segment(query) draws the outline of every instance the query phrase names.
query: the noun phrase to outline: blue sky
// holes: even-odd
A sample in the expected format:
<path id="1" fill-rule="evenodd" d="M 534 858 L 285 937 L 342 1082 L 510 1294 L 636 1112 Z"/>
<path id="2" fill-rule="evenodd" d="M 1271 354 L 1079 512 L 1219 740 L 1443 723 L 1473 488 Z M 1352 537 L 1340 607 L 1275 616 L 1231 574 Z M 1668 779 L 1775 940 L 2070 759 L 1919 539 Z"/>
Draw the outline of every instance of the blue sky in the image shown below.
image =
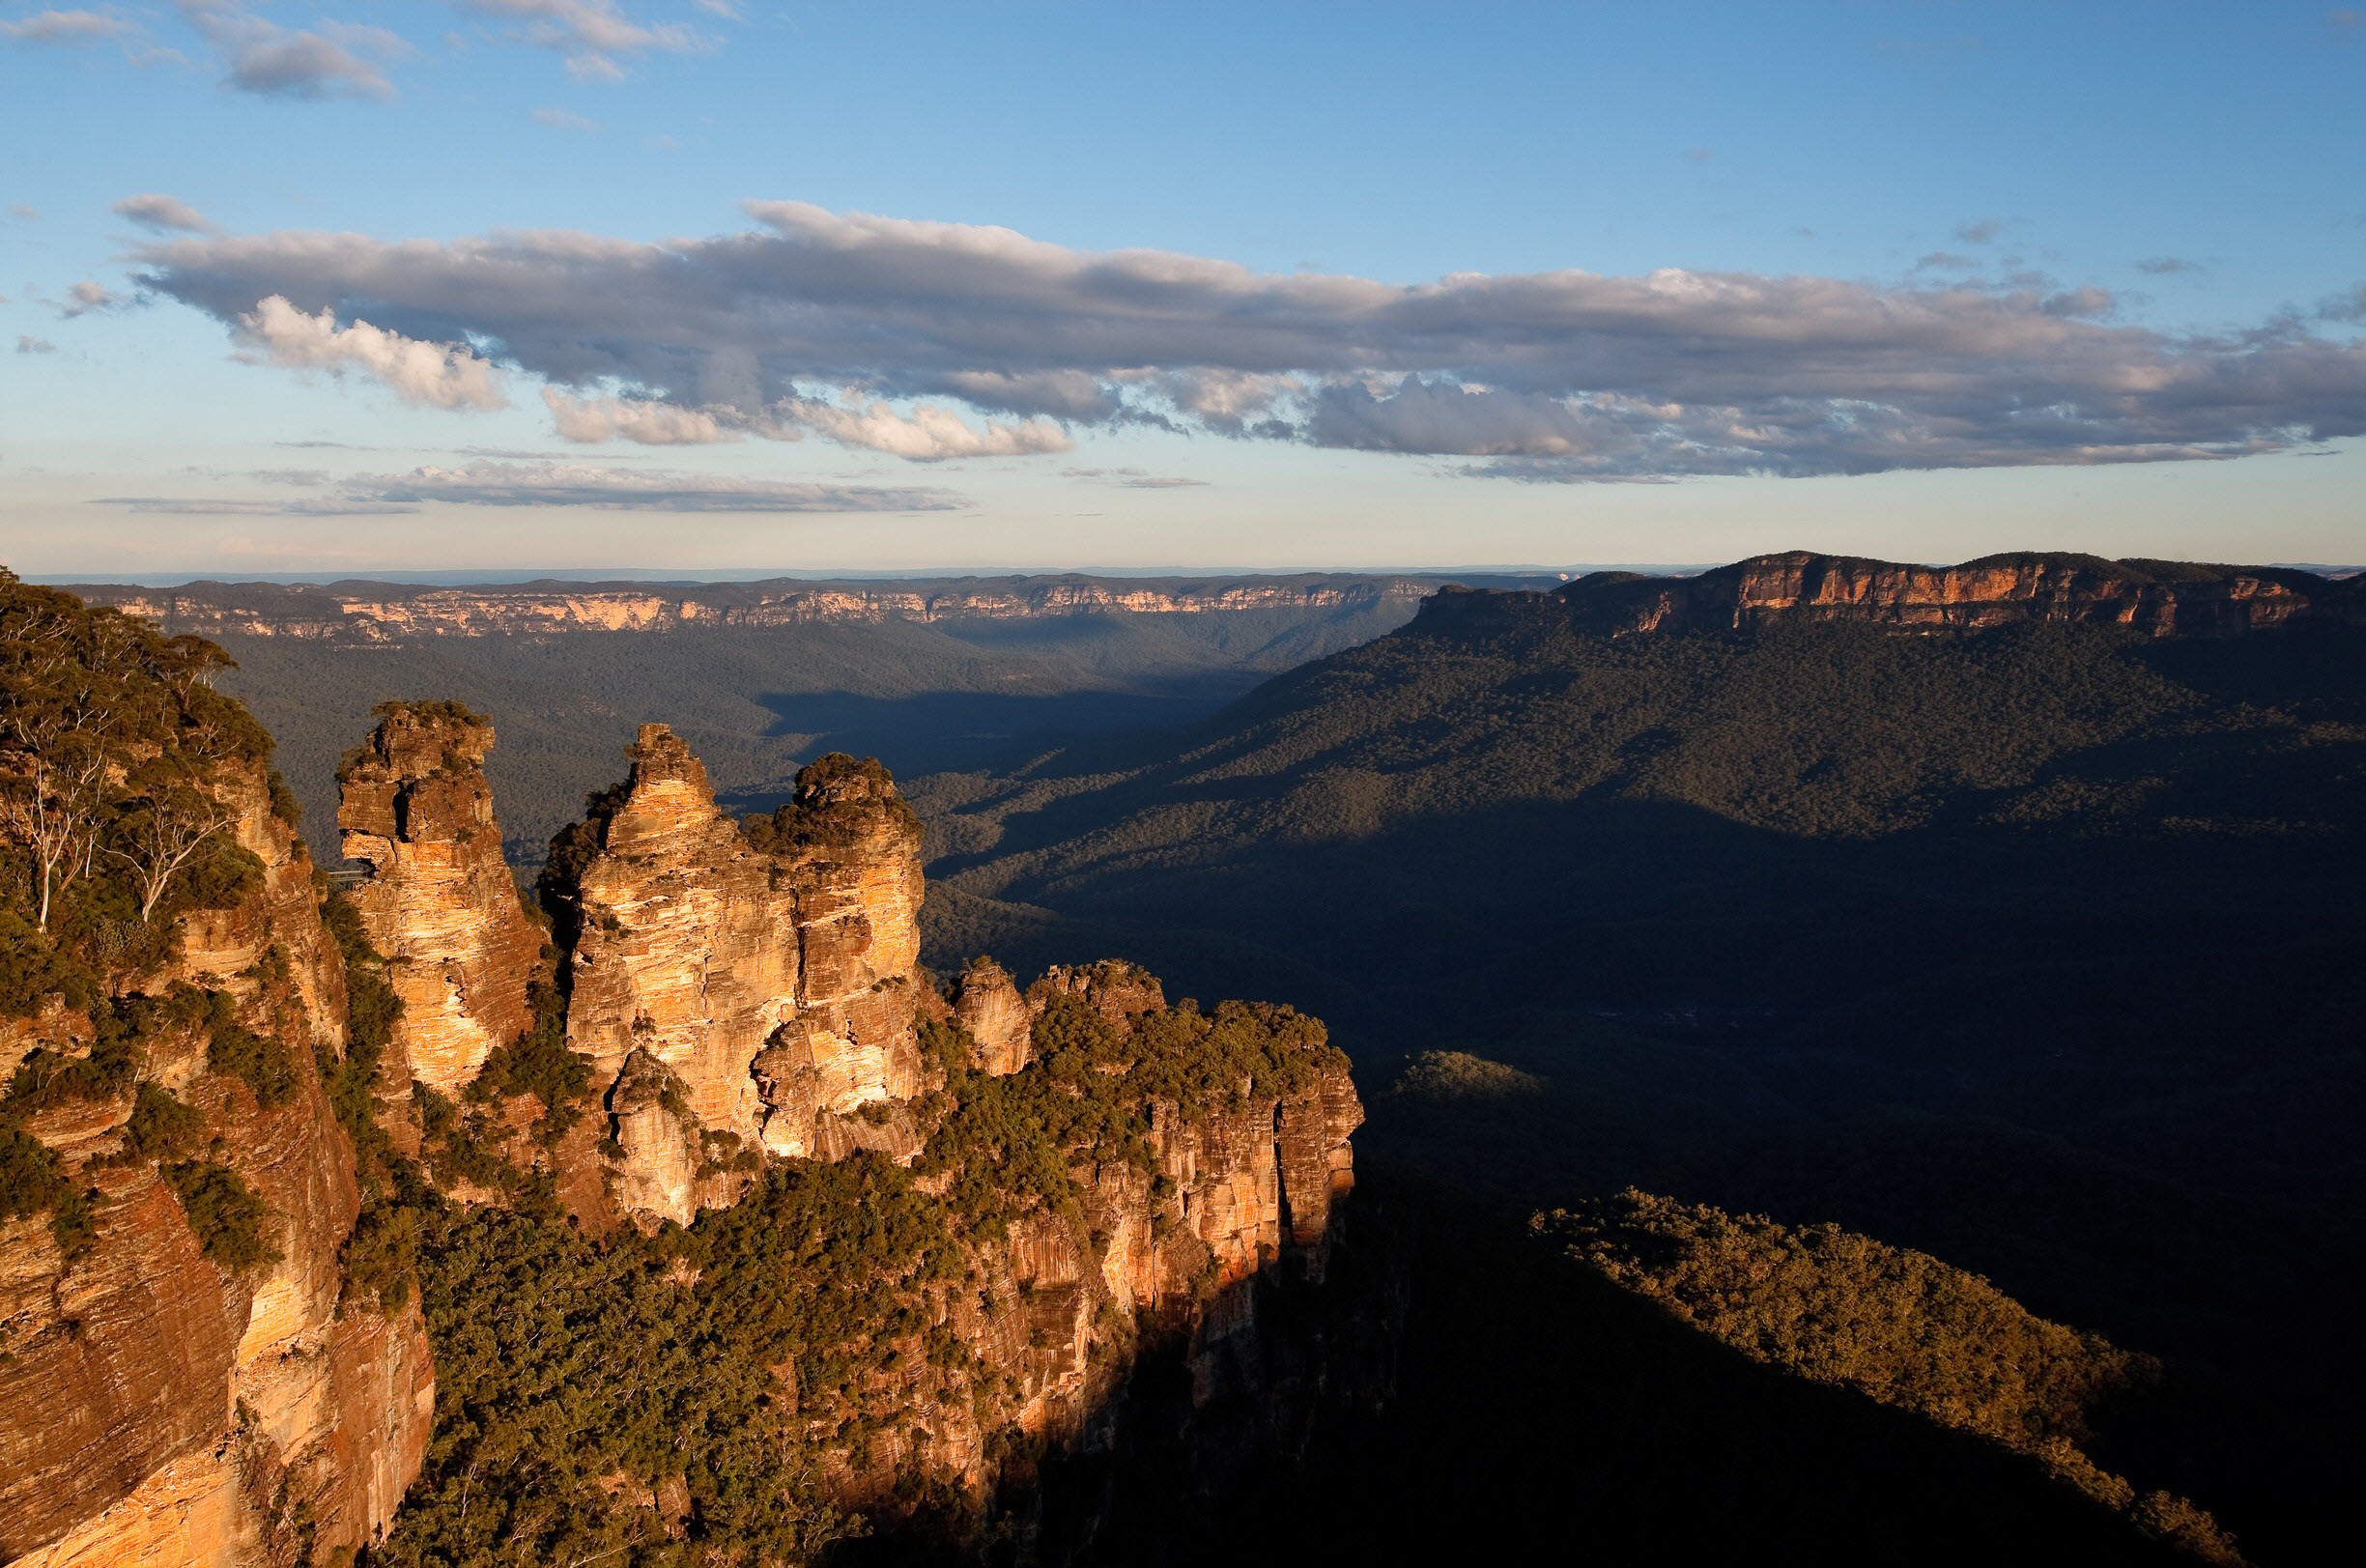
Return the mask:
<path id="1" fill-rule="evenodd" d="M 1935 560 L 2021 547 L 2233 559 L 2357 561 L 2366 540 L 2366 13 L 2319 5 L 1306 6 L 665 5 L 643 0 L 477 0 L 444 5 L 11 4 L 0 20 L 0 558 L 30 574 L 345 572 L 478 566 L 716 568 L 1305 566 L 1704 561 L 1791 546 Z"/>

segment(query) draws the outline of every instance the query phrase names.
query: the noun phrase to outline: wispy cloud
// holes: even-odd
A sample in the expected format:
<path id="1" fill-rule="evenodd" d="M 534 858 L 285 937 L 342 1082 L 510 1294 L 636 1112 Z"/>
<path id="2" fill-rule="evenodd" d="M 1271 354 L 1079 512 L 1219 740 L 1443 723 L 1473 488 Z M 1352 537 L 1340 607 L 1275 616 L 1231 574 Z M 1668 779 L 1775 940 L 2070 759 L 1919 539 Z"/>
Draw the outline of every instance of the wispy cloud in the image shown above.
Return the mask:
<path id="1" fill-rule="evenodd" d="M 401 514 L 415 510 L 415 506 L 364 499 L 302 499 L 282 500 L 173 497 L 113 497 L 95 499 L 90 504 L 122 507 L 137 513 L 210 516 L 331 516 Z"/>
<path id="2" fill-rule="evenodd" d="M 485 462 L 461 468 L 422 467 L 404 474 L 353 477 L 339 487 L 347 495 L 377 501 L 407 504 L 434 501 L 481 506 L 567 506 L 684 513 L 826 513 L 951 510 L 967 504 L 966 498 L 939 489 L 770 481 L 706 474 L 625 470 L 588 464 Z"/>
<path id="3" fill-rule="evenodd" d="M 549 128 L 567 131 L 587 133 L 599 130 L 598 123 L 563 108 L 543 106 L 532 111 L 532 119 Z"/>
<path id="4" fill-rule="evenodd" d="M 561 54 L 570 74 L 582 80 L 605 81 L 621 79 L 625 72 L 617 61 L 654 51 L 688 52 L 709 47 L 713 41 L 690 28 L 674 24 L 647 26 L 632 22 L 613 0 L 461 0 L 466 8 L 482 15 L 518 21 L 521 39 Z M 709 14 L 728 16 L 736 14 L 722 8 Z"/>
<path id="5" fill-rule="evenodd" d="M 66 11 L 51 10 L 14 20 L 0 20 L 0 36 L 20 42 L 52 44 L 69 44 L 125 36 L 137 31 L 134 24 L 116 17 L 85 10 Z"/>
<path id="6" fill-rule="evenodd" d="M 110 211 L 152 232 L 160 233 L 178 232 L 203 235 L 219 233 L 217 226 L 192 207 L 168 195 L 144 192 L 114 203 Z"/>
<path id="7" fill-rule="evenodd" d="M 381 331 L 543 378 L 566 437 L 677 443 L 810 433 L 917 457 L 1059 451 L 1074 427 L 1139 425 L 1381 451 L 1548 461 L 1585 474 L 1838 473 L 1909 468 L 2120 462 L 2236 456 L 2366 430 L 2366 347 L 2281 316 L 2245 330 L 2181 337 L 2112 322 L 2113 295 L 2014 272 L 1995 284 L 1891 287 L 1835 278 L 1723 272 L 1457 274 L 1416 286 L 1317 273 L 1265 274 L 1220 260 L 1156 251 L 1080 252 L 1003 229 L 832 213 L 797 202 L 749 203 L 760 228 L 655 244 L 565 231 L 507 232 L 442 242 L 299 232 L 161 242 L 145 248 L 140 282 L 240 327 L 271 297 L 312 323 L 362 299 Z M 958 399 L 986 419 L 983 428 L 926 399 Z"/>
<path id="8" fill-rule="evenodd" d="M 1064 476 L 1111 484 L 1126 488 L 1146 489 L 1159 489 L 1206 487 L 1211 481 L 1182 476 L 1156 475 L 1137 467 L 1114 469 L 1070 468 L 1061 470 Z"/>
<path id="9" fill-rule="evenodd" d="M 19 355 L 45 355 L 57 352 L 55 343 L 27 334 L 19 334 L 15 341 L 15 353 Z"/>
<path id="10" fill-rule="evenodd" d="M 1984 218 L 1960 224 L 1953 231 L 1954 236 L 1959 242 L 1969 244 L 1987 244 L 1993 242 L 2003 232 L 2006 223 L 2000 218 Z"/>
<path id="11" fill-rule="evenodd" d="M 67 301 L 58 308 L 61 319 L 71 319 L 93 312 L 119 307 L 125 302 L 123 299 L 94 280 L 84 279 L 71 284 L 67 291 Z"/>

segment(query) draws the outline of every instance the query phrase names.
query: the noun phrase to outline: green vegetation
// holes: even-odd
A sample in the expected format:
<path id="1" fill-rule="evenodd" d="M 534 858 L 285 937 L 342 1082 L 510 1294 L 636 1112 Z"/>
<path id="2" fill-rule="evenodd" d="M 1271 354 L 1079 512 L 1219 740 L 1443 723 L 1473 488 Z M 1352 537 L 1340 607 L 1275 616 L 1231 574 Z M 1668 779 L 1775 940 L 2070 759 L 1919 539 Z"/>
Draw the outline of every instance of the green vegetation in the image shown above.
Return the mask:
<path id="1" fill-rule="evenodd" d="M 2164 1381 L 2114 1439 L 2152 1456 L 2113 1469 L 2170 1475 L 2267 1562 L 2343 1525 L 2331 1503 L 2363 1457 L 2352 1409 L 2366 1374 L 2348 1317 L 2349 1260 L 2366 1251 L 2366 1183 L 2353 1151 L 2366 1068 L 2349 985 L 2366 925 L 2366 637 L 2337 630 L 2220 641 L 2139 637 L 2113 627 L 2019 627 L 1966 635 L 1893 636 L 1868 627 L 1778 625 L 1763 633 L 1585 638 L 1545 615 L 1489 630 L 1426 623 L 1281 676 L 1201 727 L 1071 747 L 1011 773 L 904 781 L 934 844 L 923 956 L 943 967 L 985 947 L 1025 968 L 1081 949 L 1128 952 L 1183 988 L 1247 987 L 1322 1014 L 1357 1061 L 1372 1123 L 1357 1135 L 1358 1164 L 1424 1172 L 1521 1215 L 1640 1186 L 1795 1224 L 1824 1220 L 1980 1271 L 2031 1308 L 2161 1358 Z M 1494 1067 L 1542 1082 L 1532 1093 L 1467 1093 Z"/>
<path id="2" fill-rule="evenodd" d="M 1046 990 L 1032 1030 L 1033 1062 L 1019 1072 L 995 1077 L 969 1068 L 972 1041 L 955 1025 L 923 1024 L 923 1052 L 946 1075 L 949 1108 L 913 1169 L 922 1176 L 952 1175 L 946 1201 L 971 1224 L 1000 1233 L 1010 1220 L 1039 1209 L 1072 1213 L 1079 1191 L 1069 1167 L 1084 1160 L 1129 1163 L 1151 1175 L 1150 1120 L 1154 1103 L 1192 1119 L 1304 1093 L 1327 1070 L 1346 1071 L 1346 1058 L 1330 1046 L 1323 1023 L 1287 1008 L 1228 1000 L 1208 1015 L 1193 1003 L 1135 1015 L 1129 1030 L 1112 1023 L 1096 1008 L 1069 992 Z"/>
<path id="3" fill-rule="evenodd" d="M 743 834 L 757 851 L 786 856 L 806 851 L 845 847 L 873 831 L 882 813 L 898 829 L 917 840 L 923 830 L 918 816 L 895 790 L 888 770 L 875 756 L 858 759 L 844 753 L 827 753 L 797 772 L 795 797 L 766 816 L 751 815 L 742 821 Z"/>
<path id="4" fill-rule="evenodd" d="M 283 1255 L 266 1232 L 274 1216 L 267 1204 L 249 1188 L 236 1171 L 218 1159 L 218 1143 L 214 1156 L 158 1167 L 160 1175 L 177 1195 L 205 1256 L 232 1272 L 275 1265 Z"/>
<path id="5" fill-rule="evenodd" d="M 1657 1303 L 1678 1320 L 1753 1357 L 1816 1382 L 1838 1385 L 2039 1458 L 2052 1473 L 2206 1562 L 2237 1564 L 2243 1559 L 2207 1513 L 2157 1489 L 2140 1500 L 2128 1482 L 2098 1468 L 2085 1450 L 2095 1441 L 2090 1413 L 2111 1394 L 2158 1380 L 2158 1364 L 2033 1315 L 1983 1278 L 1829 1224 L 1797 1228 L 1628 1189 L 1612 1200 L 1535 1217 L 1539 1234 L 1612 1283 Z"/>
<path id="6" fill-rule="evenodd" d="M 126 1126 L 122 1150 L 108 1160 L 118 1165 L 177 1161 L 196 1148 L 204 1140 L 206 1120 L 202 1112 L 185 1104 L 155 1083 L 142 1083 L 138 1087 L 134 1109 Z"/>
<path id="7" fill-rule="evenodd" d="M 212 1023 L 207 1061 L 208 1071 L 237 1078 L 247 1086 L 261 1108 L 271 1109 L 287 1102 L 299 1089 L 296 1056 L 282 1041 L 254 1032 L 237 1023 L 229 1016 L 229 999 L 220 993 L 211 993 L 220 1016 Z"/>

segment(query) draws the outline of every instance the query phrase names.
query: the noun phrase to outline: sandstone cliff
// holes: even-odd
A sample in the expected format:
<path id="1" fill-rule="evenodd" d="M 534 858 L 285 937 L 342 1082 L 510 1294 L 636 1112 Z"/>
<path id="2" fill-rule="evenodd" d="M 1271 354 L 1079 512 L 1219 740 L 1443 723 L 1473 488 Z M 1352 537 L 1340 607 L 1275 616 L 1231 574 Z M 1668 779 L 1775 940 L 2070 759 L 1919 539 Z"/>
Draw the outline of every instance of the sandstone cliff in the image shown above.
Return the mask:
<path id="1" fill-rule="evenodd" d="M 454 704 L 387 703 L 369 741 L 341 768 L 339 824 L 346 857 L 370 863 L 374 874 L 349 891 L 373 946 L 389 961 L 388 978 L 403 1005 L 383 1076 L 397 1096 L 414 1079 L 445 1094 L 474 1078 L 492 1049 L 514 1040 L 530 1025 L 527 987 L 543 939 L 525 914 L 505 859 L 482 763 L 496 737 L 491 726 Z"/>
<path id="2" fill-rule="evenodd" d="M 529 1151 L 516 1115 L 478 1114 L 475 1136 L 539 1165 L 596 1156 L 615 1205 L 643 1227 L 784 1199 L 768 1176 L 809 1160 L 886 1159 L 868 1181 L 957 1259 L 893 1288 L 885 1318 L 852 1320 L 796 1378 L 801 1439 L 841 1504 L 879 1506 L 924 1483 L 984 1500 L 1028 1481 L 1026 1465 L 1012 1468 L 1006 1434 L 1071 1445 L 1109 1421 L 1151 1332 L 1180 1344 L 1198 1402 L 1256 1385 L 1260 1297 L 1272 1278 L 1323 1279 L 1361 1113 L 1344 1062 L 1311 1019 L 1231 1004 L 1212 1017 L 1170 1008 L 1155 978 L 1120 961 L 1052 970 L 1024 992 L 989 958 L 975 963 L 942 996 L 916 967 L 919 826 L 878 764 L 831 755 L 803 770 L 789 805 L 739 823 L 718 810 L 704 769 L 676 735 L 653 723 L 629 750 L 629 776 L 556 841 L 544 881 L 567 985 L 566 1044 L 588 1070 L 587 1103 L 606 1141 Z M 778 1224 L 867 1225 L 870 1215 L 826 1212 Z M 348 780 L 349 823 L 358 790 L 378 787 L 358 769 Z M 605 1220 L 570 1202 L 586 1230 Z"/>
<path id="3" fill-rule="evenodd" d="M 703 766 L 664 725 L 645 725 L 630 753 L 632 771 L 612 813 L 582 829 L 584 857 L 554 884 L 568 915 L 568 1044 L 588 1059 L 624 1152 L 617 1198 L 626 1208 L 686 1223 L 701 1206 L 728 1202 L 745 1176 L 715 1168 L 759 1147 L 777 1155 L 840 1155 L 859 1146 L 888 1149 L 907 1158 L 915 1148 L 908 1120 L 856 1113 L 910 1099 L 920 1089 L 915 1035 L 919 831 L 880 770 L 839 758 L 804 770 L 795 802 L 763 827 L 763 845 L 717 808 Z"/>
<path id="4" fill-rule="evenodd" d="M 1753 558 L 1688 578 L 1657 578 L 1623 572 L 1591 573 L 1554 594 L 1444 592 L 1425 604 L 1422 614 L 1434 623 L 1564 613 L 1577 631 L 1613 637 L 1659 631 L 1749 630 L 1782 621 L 1854 621 L 1914 632 L 1963 630 L 2033 622 L 2119 624 L 2157 636 L 2230 637 L 2300 625 L 2366 625 L 2366 581 L 2336 581 L 2293 569 L 2199 565 L 2039 553 L 1996 556 L 1946 568 L 1791 552 Z"/>
<path id="5" fill-rule="evenodd" d="M 261 767 L 231 768 L 217 787 L 235 813 L 234 838 L 261 871 L 241 898 L 183 915 L 178 954 L 117 981 L 119 991 L 83 1013 L 55 997 L 36 1018 L 6 1020 L 18 1060 L 4 1111 L 57 1156 L 69 1183 L 95 1193 L 90 1232 L 68 1247 L 45 1213 L 0 1222 L 0 1556 L 34 1565 L 290 1563 L 372 1540 L 388 1524 L 423 1456 L 433 1400 L 432 1363 L 415 1301 L 384 1315 L 342 1297 L 339 1254 L 360 1210 L 353 1148 L 328 1100 L 315 1058 L 333 1064 L 343 1045 L 344 977 L 338 952 L 322 931 L 314 871 L 302 845 L 274 814 Z M 220 1244 L 224 1193 L 236 1185 L 260 1202 L 252 1259 Z"/>

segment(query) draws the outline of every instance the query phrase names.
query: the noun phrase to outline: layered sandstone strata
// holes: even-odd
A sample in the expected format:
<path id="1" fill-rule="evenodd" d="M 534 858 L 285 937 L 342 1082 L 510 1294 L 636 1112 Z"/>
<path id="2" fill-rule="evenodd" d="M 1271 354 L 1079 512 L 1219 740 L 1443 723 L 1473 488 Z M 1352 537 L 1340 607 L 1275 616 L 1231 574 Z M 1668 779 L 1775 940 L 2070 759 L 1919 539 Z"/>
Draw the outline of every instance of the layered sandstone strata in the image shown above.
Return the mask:
<path id="1" fill-rule="evenodd" d="M 802 772 L 795 803 L 767 825 L 762 846 L 717 806 L 703 766 L 663 724 L 641 727 L 623 801 L 594 829 L 598 844 L 562 894 L 571 903 L 569 1044 L 590 1059 L 627 1156 L 617 1197 L 627 1208 L 688 1222 L 702 1202 L 727 1201 L 730 1183 L 701 1192 L 698 1172 L 718 1154 L 759 1146 L 781 1155 L 841 1155 L 855 1147 L 882 1147 L 906 1157 L 917 1148 L 907 1120 L 858 1111 L 910 1099 L 921 1088 L 915 1028 L 920 882 L 917 826 L 877 767 L 830 758 Z"/>
<path id="2" fill-rule="evenodd" d="M 1153 1325 L 1181 1343 L 1195 1408 L 1222 1395 L 1260 1395 L 1263 1305 L 1276 1287 L 1324 1279 L 1354 1176 L 1351 1137 L 1364 1117 L 1343 1057 L 1326 1052 L 1311 1084 L 1297 1090 L 1189 1109 L 1156 1098 L 1146 1106 L 1149 1168 L 1123 1160 L 1072 1166 L 1080 1190 L 1074 1209 L 1040 1209 L 1012 1223 L 1007 1235 L 981 1237 L 965 1285 L 931 1301 L 927 1313 L 976 1358 L 970 1372 L 934 1381 L 914 1339 L 915 1382 L 896 1397 L 922 1419 L 874 1440 L 868 1464 L 833 1450 L 828 1484 L 843 1502 L 867 1506 L 916 1475 L 977 1489 L 995 1484 L 988 1435 L 1009 1423 L 1055 1444 L 1101 1443 L 1126 1404 L 1118 1389 L 1134 1372 L 1144 1348 L 1138 1326 Z M 1087 1001 L 1130 1036 L 1144 1013 L 1163 1007 L 1157 981 L 1133 965 L 1110 962 L 1052 971 L 1027 988 L 1025 1004 L 1039 1013 L 1047 995 L 1065 992 Z M 983 962 L 955 982 L 956 996 L 995 998 L 998 1016 L 1008 976 Z"/>
<path id="3" fill-rule="evenodd" d="M 2263 567 L 2208 566 L 2039 553 L 1996 556 L 1953 566 L 1925 566 L 1794 552 L 1760 556 L 1691 577 L 1669 579 L 1618 571 L 1591 574 L 1552 594 L 1443 592 L 1424 605 L 1423 617 L 1436 620 L 1527 619 L 1563 613 L 1577 631 L 1613 637 L 1659 631 L 1750 630 L 1786 621 L 1847 621 L 1915 632 L 1942 632 L 2038 622 L 2124 625 L 2148 634 L 2226 637 L 2308 625 L 2366 625 L 2366 580 L 2333 581 L 2306 571 Z"/>
<path id="4" fill-rule="evenodd" d="M 496 740 L 492 726 L 456 704 L 386 704 L 369 740 L 340 770 L 341 802 L 338 817 L 346 857 L 369 862 L 374 872 L 349 892 L 373 946 L 388 960 L 387 979 L 404 1004 L 384 1075 L 397 1093 L 414 1079 L 445 1094 L 472 1079 L 492 1050 L 513 1041 L 530 1025 L 527 984 L 543 941 L 525 912 L 505 858 L 482 762 Z"/>
<path id="5" fill-rule="evenodd" d="M 23 1127 L 63 1158 L 70 1181 L 101 1193 L 89 1250 L 71 1258 L 60 1251 L 45 1214 L 0 1222 L 0 1346 L 13 1357 L 0 1383 L 0 1558 L 52 1568 L 88 1564 L 284 1564 L 365 1543 L 386 1525 L 422 1459 L 433 1407 L 433 1365 L 415 1302 L 388 1317 L 341 1298 L 339 1255 L 360 1208 L 353 1153 L 314 1069 L 315 1050 L 332 1057 L 343 1048 L 344 978 L 339 955 L 320 925 L 313 867 L 287 826 L 272 815 L 259 768 L 227 781 L 239 843 L 263 863 L 262 886 L 232 907 L 188 916 L 178 959 L 128 987 L 160 998 L 178 982 L 228 994 L 238 1024 L 286 1045 L 297 1082 L 285 1100 L 266 1107 L 244 1082 L 207 1070 L 209 1031 L 199 1023 L 141 1038 L 136 1080 L 172 1094 L 203 1115 L 202 1139 L 271 1209 L 265 1237 L 277 1261 L 233 1269 L 210 1260 L 154 1158 L 119 1160 L 137 1093 L 63 1102 L 26 1117 Z M 55 1048 L 87 1037 L 55 1006 L 30 1024 Z"/>

